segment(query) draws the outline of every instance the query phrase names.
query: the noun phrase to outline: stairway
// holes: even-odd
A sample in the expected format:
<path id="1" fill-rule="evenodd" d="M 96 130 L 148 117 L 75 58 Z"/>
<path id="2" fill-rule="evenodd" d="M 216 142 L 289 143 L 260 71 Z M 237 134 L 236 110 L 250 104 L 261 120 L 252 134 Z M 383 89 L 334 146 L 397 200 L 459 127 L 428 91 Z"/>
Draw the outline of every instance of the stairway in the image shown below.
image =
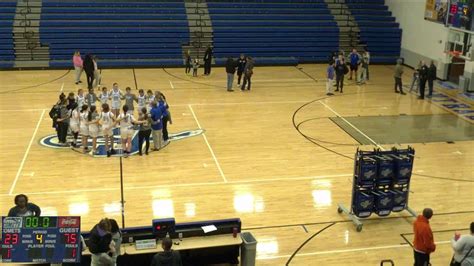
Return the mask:
<path id="1" fill-rule="evenodd" d="M 206 50 L 208 46 L 213 46 L 213 35 L 212 24 L 208 9 L 207 4 L 204 0 L 192 0 L 188 1 L 185 1 L 186 15 L 187 15 L 190 34 L 190 43 L 182 46 L 183 56 L 184 56 L 186 51 L 190 51 L 192 59 L 199 58 L 201 65 Z"/>
<path id="2" fill-rule="evenodd" d="M 14 67 L 20 68 L 25 67 L 49 67 L 49 47 L 41 46 L 39 34 L 39 26 L 41 14 L 42 0 L 18 0 L 13 25 L 13 35 L 15 58 L 15 62 Z"/>
<path id="3" fill-rule="evenodd" d="M 339 51 L 345 51 L 347 55 L 352 49 L 352 48 L 356 48 L 358 51 L 362 51 L 365 47 L 364 45 L 360 44 L 360 40 L 359 36 L 360 30 L 355 20 L 346 4 L 344 0 L 325 0 L 325 2 L 328 6 L 332 15 L 334 16 L 335 20 L 338 25 L 339 29 Z"/>

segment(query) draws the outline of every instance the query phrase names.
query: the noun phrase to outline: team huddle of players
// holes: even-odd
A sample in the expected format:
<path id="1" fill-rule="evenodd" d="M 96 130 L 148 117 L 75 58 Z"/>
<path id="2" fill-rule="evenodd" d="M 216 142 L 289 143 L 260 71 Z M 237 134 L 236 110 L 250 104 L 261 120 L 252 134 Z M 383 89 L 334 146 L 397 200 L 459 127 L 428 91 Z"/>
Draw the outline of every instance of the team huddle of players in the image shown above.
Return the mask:
<path id="1" fill-rule="evenodd" d="M 104 86 L 98 96 L 91 88 L 86 95 L 80 88 L 76 96 L 72 91 L 67 98 L 62 94 L 58 103 L 55 107 L 57 111 L 57 116 L 55 120 L 55 126 L 58 132 L 59 144 L 66 146 L 66 138 L 68 130 L 74 138 L 70 144 L 74 149 L 81 149 L 77 142 L 80 134 L 82 138 L 81 144 L 83 153 L 99 154 L 97 147 L 97 137 L 103 136 L 105 143 L 105 149 L 108 156 L 116 153 L 113 143 L 114 129 L 119 128 L 122 141 L 122 151 L 126 158 L 131 152 L 132 138 L 138 129 L 139 140 L 139 154 L 142 155 L 143 142 L 146 141 L 145 154 L 148 154 L 150 136 L 153 132 L 154 150 L 158 150 L 168 144 L 167 122 L 172 123 L 168 105 L 165 97 L 161 92 L 149 90 L 145 93 L 141 88 L 138 95 L 132 93 L 129 86 L 124 94 L 115 82 L 111 91 Z M 137 120 L 134 115 L 136 102 L 138 118 Z M 88 143 L 90 137 L 93 141 L 90 150 Z M 100 101 L 100 113 L 96 105 Z"/>

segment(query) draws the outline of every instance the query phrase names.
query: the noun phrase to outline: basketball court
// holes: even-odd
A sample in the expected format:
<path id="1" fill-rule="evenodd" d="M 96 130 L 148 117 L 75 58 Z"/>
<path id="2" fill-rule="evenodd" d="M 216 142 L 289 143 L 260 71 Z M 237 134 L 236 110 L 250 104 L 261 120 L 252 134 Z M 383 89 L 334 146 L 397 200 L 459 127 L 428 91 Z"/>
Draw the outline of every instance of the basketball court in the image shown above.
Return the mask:
<path id="1" fill-rule="evenodd" d="M 450 240 L 455 230 L 466 234 L 474 213 L 474 148 L 474 123 L 434 100 L 418 100 L 415 94 L 400 95 L 393 92 L 393 66 L 371 66 L 371 79 L 366 85 L 358 86 L 352 81 L 346 81 L 344 93 L 329 97 L 325 93 L 325 65 L 308 65 L 293 67 L 256 67 L 251 91 L 226 92 L 224 68 L 213 68 L 212 76 L 193 78 L 185 75 L 182 68 L 151 69 L 102 69 L 103 85 L 109 87 L 116 81 L 122 90 L 129 85 L 136 94 L 138 89 L 160 90 L 166 95 L 174 123 L 169 126 L 170 133 L 199 132 L 174 140 L 164 149 L 146 156 L 136 155 L 123 159 L 123 171 L 126 227 L 140 226 L 155 218 L 175 217 L 178 222 L 238 217 L 242 219 L 242 231 L 251 232 L 257 240 L 257 265 L 284 265 L 303 242 L 319 231 L 292 259 L 291 265 L 378 265 L 382 259 L 393 259 L 399 266 L 412 264 L 412 223 L 414 219 L 405 213 L 395 213 L 385 218 L 373 216 L 366 221 L 362 232 L 357 232 L 348 218 L 337 213 L 337 203 L 350 204 L 355 150 L 412 146 L 416 153 L 409 204 L 417 213 L 427 206 L 433 208 L 435 215 L 430 222 L 438 248 L 432 256 L 432 265 L 446 265 L 452 255 Z M 119 157 L 99 158 L 74 152 L 69 148 L 40 145 L 40 140 L 55 133 L 47 112 L 56 101 L 61 88 L 67 93 L 86 86 L 74 84 L 73 71 L 63 70 L 0 71 L 1 169 L 0 212 L 6 214 L 13 205 L 13 196 L 22 192 L 42 208 L 42 215 L 81 215 L 83 230 L 88 230 L 104 216 L 121 221 L 120 166 Z M 436 94 L 455 99 L 470 111 L 473 103 L 437 86 Z M 412 73 L 406 73 L 403 82 L 408 85 Z"/>

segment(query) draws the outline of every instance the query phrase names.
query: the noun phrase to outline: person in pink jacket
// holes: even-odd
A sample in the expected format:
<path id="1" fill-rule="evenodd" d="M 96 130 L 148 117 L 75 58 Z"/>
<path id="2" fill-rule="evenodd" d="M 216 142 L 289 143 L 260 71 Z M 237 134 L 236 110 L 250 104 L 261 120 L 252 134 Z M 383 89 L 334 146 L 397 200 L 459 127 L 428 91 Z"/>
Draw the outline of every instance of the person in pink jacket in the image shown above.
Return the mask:
<path id="1" fill-rule="evenodd" d="M 74 54 L 73 59 L 73 63 L 75 71 L 75 83 L 76 85 L 83 82 L 80 81 L 80 79 L 81 75 L 83 71 L 83 61 L 82 59 L 79 51 L 76 51 Z"/>

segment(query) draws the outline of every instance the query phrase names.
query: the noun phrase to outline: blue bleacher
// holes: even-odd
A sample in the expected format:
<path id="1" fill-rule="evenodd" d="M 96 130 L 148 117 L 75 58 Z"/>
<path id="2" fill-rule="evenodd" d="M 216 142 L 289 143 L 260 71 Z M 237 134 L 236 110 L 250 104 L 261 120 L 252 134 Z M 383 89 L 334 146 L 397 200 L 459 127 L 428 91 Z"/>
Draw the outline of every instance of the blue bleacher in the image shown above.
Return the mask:
<path id="1" fill-rule="evenodd" d="M 40 42 L 49 46 L 51 67 L 70 67 L 72 55 L 75 50 L 80 50 L 82 54 L 92 53 L 99 58 L 99 64 L 103 67 L 138 66 L 182 65 L 182 45 L 189 43 L 189 31 L 184 2 L 81 2 L 68 2 L 56 0 L 43 0 L 40 27 Z"/>
<path id="2" fill-rule="evenodd" d="M 190 42 L 190 34 L 184 1 L 156 2 L 109 1 L 107 2 L 80 1 L 43 0 L 40 24 L 40 42 L 49 47 L 51 67 L 70 67 L 72 54 L 76 50 L 80 50 L 82 54 L 92 53 L 97 55 L 100 60 L 100 65 L 106 67 L 167 65 L 183 65 L 182 46 Z M 256 64 L 295 64 L 299 62 L 325 62 L 329 54 L 339 47 L 339 29 L 327 5 L 324 0 L 261 0 L 257 1 L 251 0 L 234 1 L 208 0 L 207 4 L 212 24 L 214 53 L 217 64 L 222 64 L 228 56 L 238 57 L 242 52 L 256 58 Z M 360 29 L 360 41 L 367 46 L 373 63 L 392 63 L 400 56 L 401 29 L 383 0 L 345 0 Z M 13 30 L 13 20 L 16 8 L 16 2 L 2 2 L 0 4 L 0 68 L 13 66 L 14 57 Z"/>
<path id="3" fill-rule="evenodd" d="M 0 2 L 0 64 L 0 68 L 9 68 L 13 67 L 15 58 L 14 53 L 13 32 L 13 22 L 15 14 L 16 6 L 16 2 Z"/>
<path id="4" fill-rule="evenodd" d="M 339 33 L 338 26 L 324 0 L 300 1 L 277 1 L 269 0 L 261 2 L 228 2 L 207 0 L 207 4 L 213 27 L 213 37 L 214 52 L 218 62 L 223 62 L 226 57 L 230 56 L 237 57 L 242 52 L 258 59 L 256 63 L 270 59 L 266 62 L 285 64 L 285 63 L 326 61 L 329 53 L 339 46 Z"/>
<path id="5" fill-rule="evenodd" d="M 402 31 L 383 0 L 346 0 L 346 3 L 358 25 L 360 30 L 360 42 L 367 45 L 367 48 L 371 54 L 371 63 L 395 63 L 400 54 L 401 44 L 401 37 Z"/>

